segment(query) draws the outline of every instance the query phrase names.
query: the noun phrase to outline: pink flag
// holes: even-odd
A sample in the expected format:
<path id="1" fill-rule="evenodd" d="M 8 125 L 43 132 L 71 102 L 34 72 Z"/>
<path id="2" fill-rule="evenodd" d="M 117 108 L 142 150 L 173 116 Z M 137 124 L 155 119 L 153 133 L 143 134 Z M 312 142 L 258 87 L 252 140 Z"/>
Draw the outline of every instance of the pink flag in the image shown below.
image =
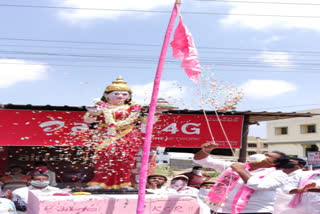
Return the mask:
<path id="1" fill-rule="evenodd" d="M 199 63 L 199 59 L 197 51 L 193 41 L 192 34 L 184 24 L 181 15 L 179 15 L 180 18 L 179 23 L 174 33 L 174 38 L 172 42 L 170 43 L 172 47 L 173 51 L 173 57 L 177 58 L 182 60 L 181 65 L 181 66 L 185 71 L 188 77 L 196 83 L 198 82 L 198 77 L 201 72 L 201 68 Z"/>

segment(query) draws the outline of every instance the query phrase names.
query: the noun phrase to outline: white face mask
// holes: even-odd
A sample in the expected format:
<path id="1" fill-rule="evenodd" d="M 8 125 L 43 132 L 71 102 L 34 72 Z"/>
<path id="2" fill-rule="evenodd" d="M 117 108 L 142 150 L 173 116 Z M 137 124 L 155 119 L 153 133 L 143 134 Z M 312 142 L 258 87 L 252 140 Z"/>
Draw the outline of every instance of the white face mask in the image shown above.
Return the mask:
<path id="1" fill-rule="evenodd" d="M 200 188 L 199 191 L 198 195 L 199 193 L 199 198 L 203 200 L 207 198 L 209 193 L 211 189 Z"/>
<path id="2" fill-rule="evenodd" d="M 43 188 L 49 185 L 49 181 L 36 181 L 32 180 L 31 183 L 32 186 L 39 188 Z"/>
<path id="3" fill-rule="evenodd" d="M 170 185 L 170 188 L 172 188 L 176 190 L 177 191 L 181 190 L 182 189 L 186 186 L 187 186 L 187 181 L 178 179 L 174 180 L 173 180 Z"/>
<path id="4" fill-rule="evenodd" d="M 202 170 L 193 170 L 193 173 L 197 175 L 202 176 Z"/>

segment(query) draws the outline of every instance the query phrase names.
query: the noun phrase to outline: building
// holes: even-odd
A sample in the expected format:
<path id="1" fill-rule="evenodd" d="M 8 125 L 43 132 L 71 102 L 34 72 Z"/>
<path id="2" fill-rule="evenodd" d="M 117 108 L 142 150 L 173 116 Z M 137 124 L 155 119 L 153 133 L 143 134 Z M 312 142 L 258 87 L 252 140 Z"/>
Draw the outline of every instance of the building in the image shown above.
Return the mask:
<path id="1" fill-rule="evenodd" d="M 263 138 L 258 137 L 248 136 L 247 141 L 247 157 L 254 154 L 265 154 L 263 153 L 268 152 L 268 147 L 267 140 Z"/>
<path id="2" fill-rule="evenodd" d="M 170 154 L 167 152 L 165 152 L 165 147 L 158 147 L 157 150 L 157 155 L 156 159 L 157 157 L 156 162 L 158 164 L 165 164 L 170 163 Z"/>
<path id="3" fill-rule="evenodd" d="M 275 150 L 283 152 L 289 155 L 305 158 L 307 157 L 307 153 L 313 151 L 319 151 L 320 145 L 320 108 L 316 109 L 301 111 L 301 113 L 309 112 L 315 114 L 317 114 L 312 117 L 300 117 L 287 119 L 283 119 L 271 121 L 267 121 L 267 143 L 269 147 L 268 150 L 271 151 Z"/>

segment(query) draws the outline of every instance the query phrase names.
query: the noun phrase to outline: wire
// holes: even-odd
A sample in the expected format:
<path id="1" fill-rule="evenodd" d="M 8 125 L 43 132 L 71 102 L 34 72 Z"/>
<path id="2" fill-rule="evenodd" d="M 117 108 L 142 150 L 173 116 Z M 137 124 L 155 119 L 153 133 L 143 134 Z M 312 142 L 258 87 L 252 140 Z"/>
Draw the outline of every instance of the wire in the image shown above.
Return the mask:
<path id="1" fill-rule="evenodd" d="M 155 47 L 160 47 L 160 45 L 153 44 L 137 43 L 123 43 L 117 42 L 119 43 L 112 42 L 108 42 L 90 41 L 86 41 L 66 40 L 59 40 L 39 39 L 19 38 L 0 37 L 0 40 L 19 41 L 37 42 L 62 43 L 68 43 L 89 44 L 93 44 L 102 45 L 100 44 L 109 45 L 132 46 Z M 196 48 L 201 49 L 210 49 L 225 50 L 246 51 L 253 51 L 278 52 L 299 53 L 306 54 L 304 53 L 316 54 L 320 54 L 320 52 L 318 51 L 295 51 L 291 50 L 271 49 L 258 49 L 238 48 L 219 47 L 207 46 L 199 46 Z"/>
<path id="2" fill-rule="evenodd" d="M 172 11 L 167 11 L 147 10 L 137 10 L 121 9 L 117 9 L 97 8 L 84 8 L 70 7 L 54 6 L 50 6 L 30 5 L 18 5 L 4 4 L 0 4 L 0 7 L 10 7 L 31 8 L 39 8 L 54 9 L 58 9 L 79 10 L 88 10 L 109 11 L 130 12 L 136 12 L 163 13 L 169 13 Z M 257 14 L 246 14 L 228 13 L 224 13 L 204 12 L 189 12 L 185 11 L 182 13 L 187 14 L 208 15 L 216 15 L 223 16 L 227 15 L 234 16 L 248 16 L 269 17 L 290 18 L 309 18 L 316 19 L 320 18 L 320 16 L 299 16 L 289 15 L 285 15 Z"/>
<path id="3" fill-rule="evenodd" d="M 80 47 L 62 46 L 46 46 L 28 45 L 16 45 L 4 44 L 0 44 L 0 47 L 22 47 L 39 48 L 46 48 L 63 49 L 70 49 L 87 50 L 102 50 L 107 51 L 105 50 L 125 51 L 155 51 L 153 50 L 134 49 L 130 49 L 124 48 L 125 49 L 113 48 L 102 48 L 84 47 Z"/>
<path id="4" fill-rule="evenodd" d="M 1 62 L 0 60 L 0 66 L 1 64 L 8 65 L 13 65 L 28 66 L 28 65 L 32 66 L 36 65 L 57 66 L 68 67 L 93 68 L 116 68 L 121 69 L 125 68 L 136 69 L 144 69 L 153 70 L 156 68 L 154 67 L 149 67 L 127 66 L 112 66 L 104 64 L 100 65 L 95 64 L 93 65 L 73 64 L 60 64 L 40 63 L 30 63 L 26 62 L 22 64 L 23 63 L 9 62 Z M 310 70 L 283 70 L 279 71 L 271 70 L 266 71 L 264 70 L 247 70 L 243 71 L 239 70 L 233 70 L 227 69 L 225 65 L 224 68 L 228 70 L 223 70 L 216 68 L 215 69 L 217 73 L 220 72 L 235 72 L 240 73 L 244 72 L 265 73 L 275 73 L 273 72 L 280 73 L 298 73 L 302 75 L 305 75 L 306 73 L 319 74 L 320 74 L 319 69 Z M 174 71 L 182 70 L 182 68 L 178 67 L 165 67 L 165 70 L 176 70 Z M 231 65 L 230 67 L 239 67 L 237 66 Z M 251 68 L 250 66 L 242 66 L 244 67 Z M 316 72 L 311 72 L 314 71 Z"/>
<path id="5" fill-rule="evenodd" d="M 224 3 L 222 2 L 229 3 L 227 2 L 233 3 L 237 3 L 260 4 L 268 4 L 285 5 L 293 5 L 302 6 L 300 5 L 307 6 L 319 6 L 320 4 L 314 3 L 305 3 L 289 2 L 270 2 L 254 1 L 240 1 L 224 0 L 198 0 L 196 1 L 211 2 L 219 2 Z"/>
<path id="6" fill-rule="evenodd" d="M 161 45 L 148 44 L 130 43 L 112 43 L 104 42 L 88 41 L 84 41 L 66 40 L 57 40 L 39 39 L 35 39 L 17 38 L 9 38 L 1 37 L 0 40 L 6 40 L 23 41 L 40 42 L 48 42 L 65 43 L 72 43 L 89 44 L 95 44 L 99 45 L 103 44 L 108 45 L 117 45 L 138 46 L 159 46 Z"/>

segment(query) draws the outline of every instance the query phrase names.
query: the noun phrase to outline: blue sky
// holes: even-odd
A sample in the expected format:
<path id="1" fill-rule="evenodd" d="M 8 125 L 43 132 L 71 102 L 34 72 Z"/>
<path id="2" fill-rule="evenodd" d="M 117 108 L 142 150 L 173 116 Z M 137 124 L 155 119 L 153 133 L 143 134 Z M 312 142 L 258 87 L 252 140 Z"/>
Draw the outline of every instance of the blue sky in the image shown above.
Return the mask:
<path id="1" fill-rule="evenodd" d="M 101 0 L 50 0 L 44 1 L 0 0 L 0 103 L 43 105 L 91 105 L 94 98 L 100 97 L 105 87 L 120 74 L 134 90 L 134 99 L 141 104 L 148 103 L 162 43 L 174 1 L 170 0 L 119 0 L 115 1 Z M 290 112 L 319 107 L 319 58 L 320 18 L 318 14 L 320 3 L 315 0 L 304 1 L 290 0 L 236 0 L 232 1 L 196 0 L 182 0 L 181 11 L 185 23 L 192 32 L 199 54 L 204 73 L 202 78 L 213 78 L 222 85 L 242 89 L 245 96 L 237 106 L 237 110 L 268 111 L 281 111 Z M 213 110 L 212 106 L 197 104 L 210 97 L 201 97 L 198 92 L 204 85 L 196 85 L 185 76 L 178 60 L 172 58 L 170 47 L 163 73 L 159 95 L 181 108 L 204 109 Z M 264 136 L 264 126 L 250 130 L 250 135 Z M 225 88 L 220 91 L 219 101 L 223 102 L 223 94 L 230 92 Z"/>

